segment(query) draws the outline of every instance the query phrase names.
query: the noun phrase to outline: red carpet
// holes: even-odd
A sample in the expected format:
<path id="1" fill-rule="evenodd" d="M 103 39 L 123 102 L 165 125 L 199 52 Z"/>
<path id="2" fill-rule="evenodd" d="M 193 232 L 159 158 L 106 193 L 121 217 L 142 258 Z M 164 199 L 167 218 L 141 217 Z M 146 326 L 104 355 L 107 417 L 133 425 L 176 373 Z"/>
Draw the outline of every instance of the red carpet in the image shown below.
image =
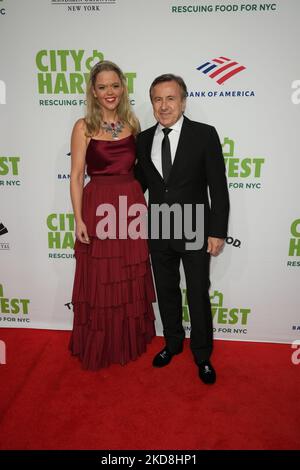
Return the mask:
<path id="1" fill-rule="evenodd" d="M 126 366 L 115 365 L 98 372 L 82 371 L 78 359 L 70 357 L 68 350 L 69 332 L 22 329 L 0 329 L 0 340 L 5 341 L 7 352 L 6 365 L 0 365 L 0 449 L 134 449 L 186 449 L 300 449 L 300 410 L 299 403 L 300 381 L 300 365 L 293 365 L 291 361 L 292 348 L 288 345 L 219 341 L 215 342 L 213 361 L 218 374 L 217 383 L 212 386 L 205 385 L 199 380 L 187 340 L 183 354 L 175 357 L 170 365 L 162 370 L 151 367 L 152 356 L 164 345 L 162 338 L 155 338 L 145 355 Z"/>

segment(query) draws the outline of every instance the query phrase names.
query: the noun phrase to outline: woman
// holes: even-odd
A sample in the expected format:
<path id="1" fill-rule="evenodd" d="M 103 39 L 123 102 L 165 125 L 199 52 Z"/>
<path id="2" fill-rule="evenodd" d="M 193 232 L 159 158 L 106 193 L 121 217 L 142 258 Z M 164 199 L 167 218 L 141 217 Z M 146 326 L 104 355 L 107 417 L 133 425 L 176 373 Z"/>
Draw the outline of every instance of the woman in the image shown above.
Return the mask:
<path id="1" fill-rule="evenodd" d="M 76 238 L 75 247 L 76 267 L 72 299 L 74 314 L 74 322 L 70 345 L 71 352 L 80 358 L 83 368 L 94 370 L 116 363 L 124 364 L 135 359 L 146 350 L 146 346 L 155 334 L 152 303 L 155 298 L 146 240 L 141 238 L 119 237 L 118 230 L 108 238 L 98 238 L 100 217 L 95 213 L 101 204 L 111 204 L 115 208 L 118 221 L 119 196 L 126 196 L 128 208 L 132 204 L 138 203 L 146 205 L 140 185 L 134 178 L 132 172 L 135 160 L 135 136 L 139 130 L 139 123 L 130 109 L 125 76 L 116 64 L 104 60 L 93 67 L 87 87 L 87 111 L 85 119 L 79 119 L 74 126 L 71 142 L 72 163 L 71 168 L 71 196 L 76 225 Z M 84 188 L 85 167 L 91 180 Z M 122 222 L 130 223 L 129 219 Z"/>

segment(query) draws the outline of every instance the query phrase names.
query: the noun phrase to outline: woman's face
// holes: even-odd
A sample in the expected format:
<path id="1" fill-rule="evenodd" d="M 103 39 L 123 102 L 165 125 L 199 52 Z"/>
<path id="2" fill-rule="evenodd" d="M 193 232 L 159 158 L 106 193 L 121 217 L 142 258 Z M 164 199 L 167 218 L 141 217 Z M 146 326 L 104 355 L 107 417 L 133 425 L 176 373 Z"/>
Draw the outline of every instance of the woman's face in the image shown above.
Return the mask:
<path id="1" fill-rule="evenodd" d="M 123 92 L 123 87 L 120 79 L 116 72 L 112 71 L 102 71 L 97 74 L 95 84 L 93 90 L 94 96 L 98 101 L 101 107 L 108 111 L 115 111 L 119 105 Z"/>

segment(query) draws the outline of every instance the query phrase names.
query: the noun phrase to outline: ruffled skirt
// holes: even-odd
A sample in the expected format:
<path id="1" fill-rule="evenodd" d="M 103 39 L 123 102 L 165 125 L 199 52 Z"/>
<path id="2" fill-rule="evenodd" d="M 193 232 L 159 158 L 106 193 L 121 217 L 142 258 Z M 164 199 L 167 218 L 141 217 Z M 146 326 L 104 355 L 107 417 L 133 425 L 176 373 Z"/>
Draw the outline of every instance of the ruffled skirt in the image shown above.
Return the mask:
<path id="1" fill-rule="evenodd" d="M 75 249 L 76 266 L 72 299 L 74 315 L 73 329 L 70 342 L 70 351 L 80 358 L 84 369 L 96 370 L 108 366 L 113 363 L 125 364 L 129 361 L 133 360 L 146 351 L 146 347 L 155 334 L 153 305 L 155 294 L 150 265 L 147 240 L 142 238 L 120 238 L 117 224 L 115 238 L 101 239 L 97 237 L 96 227 L 101 218 L 95 214 L 100 204 L 109 204 L 115 208 L 117 221 L 119 218 L 119 196 L 126 196 L 127 207 L 137 203 L 145 205 L 145 200 L 139 183 L 130 175 L 122 175 L 93 177 L 83 190 L 82 214 L 89 234 L 90 244 L 84 244 L 76 240 Z M 127 227 L 131 218 L 127 217 Z"/>

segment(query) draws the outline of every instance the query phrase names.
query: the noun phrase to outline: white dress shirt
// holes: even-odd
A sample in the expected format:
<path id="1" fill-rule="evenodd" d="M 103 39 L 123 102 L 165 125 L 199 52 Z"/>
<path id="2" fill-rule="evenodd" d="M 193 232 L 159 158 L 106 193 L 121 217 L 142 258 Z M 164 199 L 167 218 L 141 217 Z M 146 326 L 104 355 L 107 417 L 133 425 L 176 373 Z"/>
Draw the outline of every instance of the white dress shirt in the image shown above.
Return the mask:
<path id="1" fill-rule="evenodd" d="M 159 123 L 156 129 L 154 136 L 151 153 L 151 158 L 156 168 L 163 177 L 162 168 L 161 155 L 161 151 L 162 141 L 164 137 L 164 134 L 162 130 L 164 127 Z M 170 143 L 172 164 L 173 164 L 177 148 L 181 130 L 183 122 L 183 116 L 181 116 L 179 120 L 172 126 L 170 126 L 171 131 L 168 135 Z"/>

